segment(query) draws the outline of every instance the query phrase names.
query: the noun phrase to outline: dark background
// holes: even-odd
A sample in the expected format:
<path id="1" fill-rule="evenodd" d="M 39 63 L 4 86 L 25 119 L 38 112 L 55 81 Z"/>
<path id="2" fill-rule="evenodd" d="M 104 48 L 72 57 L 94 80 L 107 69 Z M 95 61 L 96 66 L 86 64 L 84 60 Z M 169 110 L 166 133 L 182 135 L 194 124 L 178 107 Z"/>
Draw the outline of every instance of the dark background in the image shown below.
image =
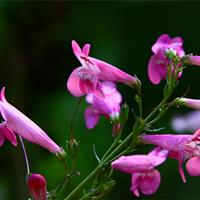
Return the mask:
<path id="1" fill-rule="evenodd" d="M 92 46 L 91 52 L 92 56 L 106 61 L 126 71 L 132 75 L 136 74 L 142 82 L 145 114 L 149 112 L 162 98 L 162 89 L 164 85 L 164 81 L 156 87 L 150 83 L 147 76 L 147 64 L 151 54 L 151 47 L 159 35 L 167 32 L 171 37 L 180 36 L 184 39 L 184 50 L 188 53 L 200 54 L 200 30 L 199 26 L 200 16 L 200 2 L 191 1 L 185 2 L 171 2 L 129 1 L 123 2 L 117 1 L 103 2 L 68 2 L 62 1 L 58 2 L 0 1 L 0 86 L 6 86 L 6 93 L 8 101 L 19 109 L 39 125 L 60 145 L 65 146 L 65 141 L 69 135 L 70 121 L 78 99 L 70 95 L 66 89 L 66 82 L 72 70 L 80 65 L 71 50 L 71 39 L 77 40 L 81 46 L 88 41 Z M 97 154 L 101 157 L 112 142 L 111 126 L 103 117 L 95 130 L 87 130 L 84 123 L 83 112 L 87 105 L 83 102 L 76 117 L 75 126 L 76 138 L 81 141 L 80 154 L 78 161 L 78 169 L 81 173 L 81 177 L 75 177 L 67 188 L 68 192 L 97 165 L 92 148 L 95 143 Z M 0 176 L 0 199 L 13 200 L 27 199 L 27 191 L 25 183 L 26 170 L 20 145 L 15 149 L 8 141 L 0 148 L 0 161 L 1 165 Z M 159 190 L 152 196 L 142 196 L 141 199 L 194 199 L 199 199 L 199 191 L 200 177 L 187 177 L 187 184 L 182 184 L 178 169 L 178 163 L 173 160 L 168 160 L 165 164 L 158 167 L 162 175 L 162 180 Z M 59 162 L 47 151 L 36 145 L 25 142 L 28 152 L 32 172 L 44 174 L 48 182 L 48 189 L 52 189 L 64 177 L 64 172 Z M 199 78 L 200 70 L 197 66 L 185 70 L 181 80 L 179 88 L 175 91 L 176 96 L 180 96 L 189 88 L 188 96 L 199 99 Z M 134 199 L 130 191 L 130 175 L 115 172 L 114 177 L 118 183 L 114 188 L 111 194 L 104 198 L 108 200 Z M 137 110 L 134 100 L 134 92 L 122 84 L 118 86 L 123 95 L 124 101 L 128 102 L 133 109 Z M 162 132 L 173 133 L 170 127 L 170 119 L 175 113 L 188 111 L 174 108 L 157 126 L 167 128 Z M 130 132 L 132 125 L 132 114 L 123 134 Z M 148 152 L 147 147 L 139 147 L 138 152 Z"/>

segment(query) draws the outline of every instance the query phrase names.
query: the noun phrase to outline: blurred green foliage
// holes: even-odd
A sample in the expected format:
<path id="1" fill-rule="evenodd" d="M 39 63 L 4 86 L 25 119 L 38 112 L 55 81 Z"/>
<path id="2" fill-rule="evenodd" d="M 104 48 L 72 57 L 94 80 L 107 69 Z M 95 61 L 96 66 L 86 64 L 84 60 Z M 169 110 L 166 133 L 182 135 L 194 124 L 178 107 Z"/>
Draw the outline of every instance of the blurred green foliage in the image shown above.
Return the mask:
<path id="1" fill-rule="evenodd" d="M 160 34 L 167 33 L 173 37 L 180 36 L 184 38 L 184 45 L 186 53 L 200 54 L 200 30 L 199 26 L 200 14 L 200 2 L 183 2 L 179 1 L 175 2 L 127 1 L 123 2 L 117 1 L 102 2 L 66 1 L 53 2 L 27 1 L 0 1 L 0 54 L 1 70 L 0 74 L 1 86 L 5 85 L 8 100 L 44 129 L 56 142 L 64 147 L 69 134 L 71 118 L 78 100 L 66 91 L 66 81 L 72 70 L 80 65 L 71 50 L 71 40 L 75 39 L 82 45 L 88 41 L 92 46 L 91 55 L 108 62 L 132 74 L 136 74 L 142 82 L 143 89 L 144 111 L 149 112 L 162 97 L 162 89 L 164 82 L 157 86 L 152 85 L 147 78 L 147 66 L 148 60 L 151 55 L 151 46 Z M 75 121 L 75 134 L 77 139 L 81 141 L 80 152 L 77 168 L 81 175 L 74 178 L 66 189 L 66 193 L 88 174 L 97 164 L 92 148 L 94 143 L 98 155 L 102 156 L 112 142 L 111 126 L 103 117 L 95 130 L 87 130 L 84 123 L 84 111 L 86 104 L 82 103 Z M 15 149 L 7 141 L 0 150 L 0 161 L 1 165 L 0 176 L 0 200 L 20 200 L 27 199 L 27 193 L 25 181 L 26 170 L 20 145 Z M 173 160 L 168 160 L 165 164 L 159 167 L 162 175 L 162 182 L 157 194 L 148 197 L 142 196 L 141 199 L 167 200 L 172 199 L 199 199 L 200 177 L 188 177 L 188 184 L 182 184 L 178 169 L 178 163 Z M 51 189 L 62 180 L 64 173 L 62 167 L 50 153 L 35 145 L 25 142 L 28 152 L 32 172 L 44 174 L 48 181 L 48 188 Z M 181 95 L 190 87 L 188 95 L 193 98 L 199 98 L 198 83 L 200 70 L 197 66 L 190 69 L 186 69 L 181 81 L 180 86 L 176 91 L 176 96 Z M 130 199 L 134 198 L 129 190 L 131 176 L 114 171 L 114 176 L 118 183 L 110 195 L 104 198 L 108 200 Z M 132 90 L 122 85 L 118 86 L 125 100 L 134 110 L 134 94 Z M 181 111 L 174 108 L 158 125 L 158 127 L 166 126 L 165 132 L 171 133 L 170 124 L 170 119 L 173 114 Z M 131 130 L 133 120 L 130 114 L 129 122 L 125 128 L 124 136 Z M 138 147 L 138 152 L 147 152 L 148 147 Z"/>

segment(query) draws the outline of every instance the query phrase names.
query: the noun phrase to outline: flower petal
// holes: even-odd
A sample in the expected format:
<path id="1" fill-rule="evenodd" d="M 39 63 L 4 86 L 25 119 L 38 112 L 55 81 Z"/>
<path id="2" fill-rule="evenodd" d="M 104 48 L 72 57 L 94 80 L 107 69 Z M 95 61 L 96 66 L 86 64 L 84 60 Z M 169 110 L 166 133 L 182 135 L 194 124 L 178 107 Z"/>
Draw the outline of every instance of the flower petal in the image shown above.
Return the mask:
<path id="1" fill-rule="evenodd" d="M 90 51 L 90 44 L 85 44 L 82 50 L 83 54 L 86 56 L 88 56 Z"/>
<path id="2" fill-rule="evenodd" d="M 144 178 L 143 177 L 140 185 L 140 189 L 142 193 L 146 195 L 150 195 L 156 192 L 157 191 L 160 184 L 161 178 L 159 171 L 155 169 L 151 170 L 153 171 L 148 172 L 146 176 Z"/>
<path id="3" fill-rule="evenodd" d="M 152 49 L 153 53 L 157 54 L 160 49 L 160 46 L 161 48 L 164 44 L 168 44 L 169 43 L 171 39 L 170 39 L 169 35 L 165 34 L 163 34 L 157 39 L 156 43 L 152 46 Z"/>
<path id="4" fill-rule="evenodd" d="M 4 86 L 1 90 L 0 95 L 0 101 L 6 101 L 5 94 L 5 88 Z"/>
<path id="5" fill-rule="evenodd" d="M 80 88 L 80 79 L 78 75 L 79 74 L 77 74 L 81 67 L 79 67 L 74 70 L 73 71 L 68 79 L 67 84 L 67 88 L 72 95 L 78 97 L 83 96 L 84 94 L 84 93 Z"/>
<path id="6" fill-rule="evenodd" d="M 141 192 L 146 195 L 150 195 L 156 192 L 157 191 L 160 184 L 161 178 L 160 174 L 158 170 L 153 169 L 153 170 L 147 172 L 135 173 L 132 174 L 132 179 L 131 190 L 135 195 L 139 197 L 139 193 L 138 189 L 140 189 Z"/>
<path id="7" fill-rule="evenodd" d="M 186 168 L 188 172 L 191 176 L 200 176 L 200 157 L 193 157 L 189 159 L 186 164 Z"/>
<path id="8" fill-rule="evenodd" d="M 148 76 L 150 80 L 153 84 L 159 84 L 161 80 L 161 76 L 160 76 L 158 68 L 156 55 L 155 55 L 151 56 L 151 57 L 148 64 Z"/>
<path id="9" fill-rule="evenodd" d="M 78 60 L 80 60 L 80 56 L 82 55 L 82 50 L 78 44 L 75 40 L 72 40 L 72 48 L 74 53 Z"/>
<path id="10" fill-rule="evenodd" d="M 89 130 L 90 129 L 94 128 L 97 124 L 99 120 L 99 114 L 94 112 L 93 108 L 92 107 L 91 105 L 90 107 L 88 107 L 85 111 L 85 118 L 86 126 Z"/>
<path id="11" fill-rule="evenodd" d="M 100 60 L 90 57 L 88 58 L 97 66 L 98 66 L 101 72 L 99 74 L 99 79 L 102 80 L 108 81 L 121 82 L 130 86 L 136 85 L 138 84 L 138 80 L 137 78 L 130 75 L 117 68 L 110 64 Z"/>

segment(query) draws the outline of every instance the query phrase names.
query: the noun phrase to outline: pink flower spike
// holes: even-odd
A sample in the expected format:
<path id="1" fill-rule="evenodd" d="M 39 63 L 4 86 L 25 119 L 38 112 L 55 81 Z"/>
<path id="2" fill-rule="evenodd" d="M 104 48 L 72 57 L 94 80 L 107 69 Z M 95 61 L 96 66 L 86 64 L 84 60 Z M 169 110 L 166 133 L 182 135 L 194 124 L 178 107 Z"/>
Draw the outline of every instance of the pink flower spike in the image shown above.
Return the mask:
<path id="1" fill-rule="evenodd" d="M 22 113 L 13 106 L 7 102 L 4 93 L 5 88 L 3 88 L 1 92 L 0 107 L 0 112 L 2 116 L 5 121 L 0 125 L 0 130 L 1 138 L 5 138 L 9 140 L 15 146 L 17 145 L 16 138 L 14 133 L 15 133 L 28 140 L 29 141 L 39 145 L 53 153 L 56 153 L 61 152 L 61 148 L 53 141 L 52 141 L 44 131 L 32 121 Z M 5 140 L 4 139 L 0 141 L 2 142 L 1 143 Z"/>
<path id="2" fill-rule="evenodd" d="M 200 66 L 200 56 L 189 56 L 189 63 L 192 65 Z"/>
<path id="3" fill-rule="evenodd" d="M 100 60 L 90 57 L 89 56 L 90 48 L 90 44 L 85 44 L 83 48 L 84 49 L 81 49 L 77 42 L 73 40 L 72 43 L 72 48 L 75 55 L 80 62 L 82 66 L 79 67 L 74 70 L 70 76 L 67 82 L 67 87 L 70 93 L 75 96 L 78 97 L 87 94 L 95 92 L 95 90 L 97 86 L 100 81 L 108 81 L 121 82 L 130 86 L 136 86 L 140 83 L 138 79 L 109 64 Z"/>
<path id="4" fill-rule="evenodd" d="M 87 128 L 93 128 L 98 122 L 100 115 L 104 115 L 106 118 L 115 119 L 119 117 L 120 111 L 120 104 L 122 100 L 121 94 L 117 91 L 116 86 L 113 82 L 105 81 L 98 85 L 96 92 L 87 95 L 86 98 L 87 103 L 92 104 L 86 109 L 85 113 L 85 117 L 86 123 Z"/>
<path id="5" fill-rule="evenodd" d="M 153 168 L 163 163 L 166 159 L 168 155 L 168 151 L 161 149 L 163 148 L 157 147 L 152 150 L 149 154 L 145 155 L 140 155 L 122 156 L 113 162 L 112 163 L 112 168 L 116 169 L 125 173 L 129 173 L 132 174 L 132 179 L 131 190 L 135 196 L 139 197 L 139 190 L 144 194 L 148 195 L 152 194 L 156 192 L 159 186 L 161 178 L 160 177 L 160 173 L 156 170 Z"/>
<path id="6" fill-rule="evenodd" d="M 46 184 L 47 186 L 46 180 L 42 175 L 38 174 L 31 174 L 29 177 L 28 175 L 27 184 L 32 197 L 35 199 L 33 200 L 47 200 L 47 193 Z"/>

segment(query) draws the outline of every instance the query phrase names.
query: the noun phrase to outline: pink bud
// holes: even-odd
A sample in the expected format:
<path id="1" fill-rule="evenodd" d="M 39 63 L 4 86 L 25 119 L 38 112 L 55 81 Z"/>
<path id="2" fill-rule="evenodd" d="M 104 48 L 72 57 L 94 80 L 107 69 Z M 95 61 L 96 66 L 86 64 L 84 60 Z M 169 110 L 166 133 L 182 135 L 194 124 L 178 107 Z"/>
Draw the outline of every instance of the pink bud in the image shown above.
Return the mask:
<path id="1" fill-rule="evenodd" d="M 42 175 L 38 174 L 33 174 L 29 176 L 27 182 L 28 187 L 31 194 L 34 200 L 45 200 L 47 199 L 47 195 L 46 184 L 47 186 L 46 180 Z"/>

